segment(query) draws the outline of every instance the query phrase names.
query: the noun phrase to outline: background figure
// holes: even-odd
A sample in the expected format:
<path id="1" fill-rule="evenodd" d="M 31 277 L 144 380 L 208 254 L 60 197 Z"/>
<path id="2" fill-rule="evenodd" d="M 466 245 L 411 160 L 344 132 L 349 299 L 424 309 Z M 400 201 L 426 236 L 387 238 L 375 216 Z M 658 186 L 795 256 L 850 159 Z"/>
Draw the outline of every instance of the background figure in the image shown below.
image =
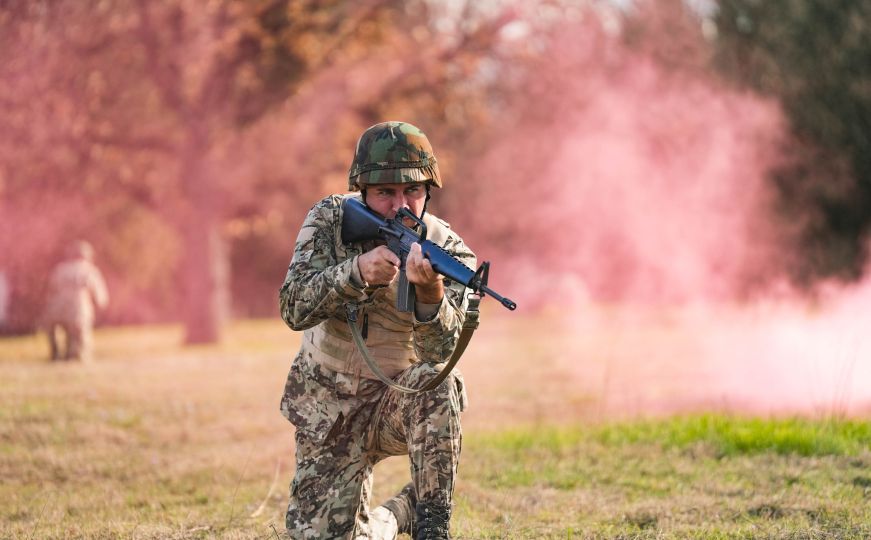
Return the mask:
<path id="1" fill-rule="evenodd" d="M 5 271 L 0 270 L 0 332 L 4 331 L 7 323 L 11 292 L 11 289 L 7 275 Z"/>
<path id="2" fill-rule="evenodd" d="M 95 315 L 95 305 L 101 309 L 105 308 L 108 302 L 108 292 L 102 275 L 93 262 L 94 250 L 88 242 L 76 241 L 69 247 L 66 258 L 53 269 L 49 282 L 48 295 L 43 320 L 48 336 L 52 360 L 90 360 L 92 352 L 92 334 Z M 62 354 L 58 340 L 59 330 L 66 334 L 66 351 Z"/>

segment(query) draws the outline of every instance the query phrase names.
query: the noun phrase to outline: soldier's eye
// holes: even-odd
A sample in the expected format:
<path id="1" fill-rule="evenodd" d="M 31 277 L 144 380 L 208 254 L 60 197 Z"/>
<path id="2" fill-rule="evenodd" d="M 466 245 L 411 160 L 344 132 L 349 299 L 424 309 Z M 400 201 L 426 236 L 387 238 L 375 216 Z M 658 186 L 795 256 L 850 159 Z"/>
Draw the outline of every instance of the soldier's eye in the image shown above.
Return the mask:
<path id="1" fill-rule="evenodd" d="M 421 186 L 413 186 L 406 189 L 405 192 L 406 196 L 417 198 L 423 195 L 423 191 Z"/>

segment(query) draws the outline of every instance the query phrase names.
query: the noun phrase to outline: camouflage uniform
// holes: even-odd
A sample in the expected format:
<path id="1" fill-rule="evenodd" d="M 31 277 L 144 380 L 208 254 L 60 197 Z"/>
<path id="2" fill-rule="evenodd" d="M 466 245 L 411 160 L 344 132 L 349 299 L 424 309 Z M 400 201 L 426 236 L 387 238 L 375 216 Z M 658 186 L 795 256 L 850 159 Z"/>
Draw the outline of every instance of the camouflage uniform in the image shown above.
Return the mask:
<path id="1" fill-rule="evenodd" d="M 286 526 L 292 538 L 394 538 L 396 531 L 369 517 L 373 466 L 388 455 L 409 455 L 414 492 L 422 508 L 450 508 L 461 445 L 460 415 L 466 401 L 462 378 L 456 369 L 436 390 L 413 395 L 398 393 L 377 380 L 362 361 L 351 340 L 345 316 L 345 303 L 358 302 L 365 313 L 358 324 L 368 325 L 367 343 L 380 368 L 402 385 L 418 387 L 435 375 L 456 346 L 467 306 L 463 286 L 445 282 L 445 297 L 430 309 L 436 312 L 426 321 L 414 314 L 395 311 L 396 285 L 365 287 L 355 258 L 375 245 L 341 244 L 341 195 L 333 195 L 317 203 L 306 217 L 297 240 L 293 257 L 279 296 L 282 317 L 293 330 L 305 330 L 302 346 L 292 365 L 281 404 L 282 414 L 296 426 L 296 473 L 291 485 Z M 440 245 L 469 266 L 475 267 L 475 256 L 445 222 L 425 213 L 428 229 L 441 229 Z"/>
<path id="2" fill-rule="evenodd" d="M 95 315 L 95 307 L 104 308 L 108 302 L 108 293 L 102 274 L 92 262 L 93 250 L 87 242 L 77 242 L 71 246 L 68 259 L 56 266 L 50 275 L 46 308 L 43 314 L 43 324 L 48 334 L 52 360 L 78 360 L 87 361 L 91 359 L 93 342 L 92 334 Z M 58 342 L 58 331 L 66 334 L 66 351 L 62 355 Z"/>

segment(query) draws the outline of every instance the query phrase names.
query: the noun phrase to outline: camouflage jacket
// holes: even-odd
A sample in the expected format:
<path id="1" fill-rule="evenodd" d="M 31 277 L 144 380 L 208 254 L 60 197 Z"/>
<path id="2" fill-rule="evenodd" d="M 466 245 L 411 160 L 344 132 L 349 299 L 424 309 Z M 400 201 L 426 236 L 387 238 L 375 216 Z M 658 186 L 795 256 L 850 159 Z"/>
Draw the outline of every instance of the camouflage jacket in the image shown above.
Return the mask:
<path id="1" fill-rule="evenodd" d="M 395 308 L 396 279 L 391 286 L 367 287 L 358 272 L 356 257 L 375 246 L 357 244 L 343 245 L 341 241 L 342 202 L 345 197 L 360 197 L 356 195 L 332 195 L 320 201 L 309 211 L 297 238 L 293 257 L 278 297 L 282 317 L 292 329 L 305 331 L 300 349 L 289 374 L 281 404 L 282 414 L 313 441 L 322 442 L 342 411 L 347 417 L 369 400 L 381 385 L 363 363 L 348 331 L 345 307 L 348 302 L 356 302 L 369 317 L 369 333 L 367 344 L 374 359 L 389 376 L 397 376 L 402 364 L 384 354 L 396 351 L 373 343 L 378 334 L 374 331 L 379 324 L 408 340 L 403 345 L 411 351 L 402 359 L 406 367 L 417 361 L 439 363 L 448 359 L 457 343 L 468 306 L 464 286 L 445 281 L 445 294 L 432 319 L 420 321 L 413 314 L 400 314 Z M 440 246 L 471 267 L 475 267 L 475 256 L 443 221 L 428 214 L 425 218 L 440 231 Z M 322 340 L 326 335 L 332 357 L 339 363 L 329 363 Z"/>
<path id="2" fill-rule="evenodd" d="M 359 197 L 359 195 L 332 195 L 320 201 L 309 211 L 297 238 L 293 257 L 279 295 L 282 319 L 294 330 L 307 330 L 317 326 L 303 341 L 303 349 L 322 331 L 348 342 L 348 352 L 354 349 L 346 324 L 345 306 L 349 302 L 357 303 L 372 316 L 372 320 L 383 320 L 385 325 L 395 328 L 405 327 L 412 335 L 414 360 L 438 363 L 446 360 L 455 348 L 464 319 L 467 305 L 464 285 L 445 281 L 445 294 L 433 318 L 422 322 L 409 313 L 407 318 L 400 317 L 391 302 L 395 298 L 396 281 L 389 286 L 366 287 L 359 274 L 356 257 L 373 247 L 359 244 L 343 245 L 341 241 L 342 201 L 346 197 Z M 442 247 L 469 266 L 475 267 L 475 256 L 446 223 L 428 214 L 429 221 L 435 221 L 442 231 L 442 240 L 436 240 Z M 362 375 L 368 378 L 375 378 L 364 368 Z"/>

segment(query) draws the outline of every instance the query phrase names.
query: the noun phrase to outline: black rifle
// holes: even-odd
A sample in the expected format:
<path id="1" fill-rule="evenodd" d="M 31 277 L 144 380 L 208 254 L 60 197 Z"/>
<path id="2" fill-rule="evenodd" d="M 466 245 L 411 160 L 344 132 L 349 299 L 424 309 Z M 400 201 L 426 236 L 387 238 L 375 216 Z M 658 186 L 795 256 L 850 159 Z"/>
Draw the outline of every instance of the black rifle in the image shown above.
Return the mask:
<path id="1" fill-rule="evenodd" d="M 414 308 L 414 289 L 412 283 L 408 282 L 405 267 L 407 257 L 414 242 L 420 243 L 423 256 L 428 259 L 436 272 L 469 288 L 483 297 L 487 293 L 511 311 L 516 309 L 516 304 L 508 298 L 503 297 L 488 287 L 489 262 L 484 262 L 475 272 L 439 246 L 426 239 L 427 229 L 423 221 L 405 208 L 400 209 L 394 219 L 385 219 L 354 198 L 347 198 L 343 203 L 342 242 L 346 244 L 368 240 L 382 239 L 386 241 L 388 248 L 401 260 L 397 299 L 397 307 L 398 311 L 411 312 Z M 403 224 L 402 218 L 409 218 L 420 227 L 419 233 Z"/>

